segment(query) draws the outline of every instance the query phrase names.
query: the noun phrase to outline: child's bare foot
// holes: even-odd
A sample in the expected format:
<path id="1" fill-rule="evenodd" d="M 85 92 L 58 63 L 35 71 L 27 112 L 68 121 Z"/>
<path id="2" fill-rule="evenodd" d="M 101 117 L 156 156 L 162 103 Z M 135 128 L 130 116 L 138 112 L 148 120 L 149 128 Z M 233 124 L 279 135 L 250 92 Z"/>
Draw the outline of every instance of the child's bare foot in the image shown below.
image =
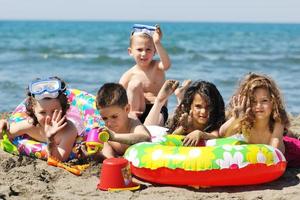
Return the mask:
<path id="1" fill-rule="evenodd" d="M 178 103 L 179 105 L 182 100 L 185 92 L 191 83 L 193 81 L 189 80 L 184 80 L 181 87 L 177 88 L 174 93 L 175 93 L 175 94 L 177 98 Z"/>
<path id="2" fill-rule="evenodd" d="M 157 96 L 157 100 L 161 103 L 165 103 L 170 95 L 175 91 L 179 84 L 179 82 L 175 80 L 166 80 L 164 84 L 160 90 Z"/>

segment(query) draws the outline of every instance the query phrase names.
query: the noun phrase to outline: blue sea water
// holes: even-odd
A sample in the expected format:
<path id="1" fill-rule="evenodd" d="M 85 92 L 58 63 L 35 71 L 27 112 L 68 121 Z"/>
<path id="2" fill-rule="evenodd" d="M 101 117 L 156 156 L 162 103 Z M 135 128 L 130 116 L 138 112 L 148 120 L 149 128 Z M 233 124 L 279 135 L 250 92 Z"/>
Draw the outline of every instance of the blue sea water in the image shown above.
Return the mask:
<path id="1" fill-rule="evenodd" d="M 13 110 L 25 97 L 25 88 L 30 81 L 38 77 L 58 76 L 64 79 L 74 88 L 78 88 L 95 94 L 101 85 L 106 82 L 117 82 L 122 74 L 134 64 L 133 59 L 127 53 L 130 32 L 133 24 L 139 22 L 55 22 L 33 21 L 0 21 L 0 112 Z M 202 79 L 215 83 L 227 103 L 242 76 L 248 72 L 257 72 L 268 74 L 278 83 L 284 97 L 288 111 L 294 114 L 300 114 L 300 24 L 254 24 L 232 23 L 160 23 L 164 34 L 162 42 L 167 50 L 172 61 L 172 67 L 166 73 L 167 78 L 180 80 L 189 79 L 195 80 Z M 168 107 L 172 111 L 176 104 L 176 100 L 174 96 L 170 99 Z M 150 22 L 146 24 L 152 25 L 156 23 Z"/>

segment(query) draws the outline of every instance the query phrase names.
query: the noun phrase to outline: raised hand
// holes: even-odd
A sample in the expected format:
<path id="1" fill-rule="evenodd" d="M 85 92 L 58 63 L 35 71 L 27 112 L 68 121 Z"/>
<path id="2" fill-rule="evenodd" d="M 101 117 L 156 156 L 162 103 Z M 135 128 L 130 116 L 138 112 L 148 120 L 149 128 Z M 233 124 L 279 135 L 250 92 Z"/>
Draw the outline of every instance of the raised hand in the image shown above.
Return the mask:
<path id="1" fill-rule="evenodd" d="M 191 129 L 192 125 L 192 112 L 191 110 L 189 114 L 187 113 L 182 114 L 182 116 L 180 118 L 180 125 L 186 130 L 187 130 Z"/>
<path id="2" fill-rule="evenodd" d="M 190 114 L 186 113 L 183 113 L 180 118 L 179 121 L 178 125 L 179 125 L 173 132 L 172 134 L 179 135 L 185 135 L 188 130 L 191 129 L 192 123 L 191 111 Z"/>
<path id="3" fill-rule="evenodd" d="M 55 134 L 64 128 L 67 124 L 66 120 L 66 116 L 63 116 L 62 118 L 62 111 L 55 110 L 51 119 L 49 116 L 46 117 L 44 129 L 45 133 L 45 135 L 48 139 L 53 138 Z"/>
<path id="4" fill-rule="evenodd" d="M 152 37 L 153 38 L 153 42 L 155 43 L 160 42 L 160 41 L 162 38 L 162 32 L 159 25 L 158 24 L 154 25 L 156 26 L 156 29 Z"/>
<path id="5" fill-rule="evenodd" d="M 233 99 L 233 114 L 235 118 L 243 118 L 247 112 L 249 112 L 251 108 L 248 106 L 247 110 L 245 107 L 246 105 L 246 97 L 244 96 L 238 95 L 240 96 L 234 96 Z"/>
<path id="6" fill-rule="evenodd" d="M 105 132 L 106 130 L 109 134 L 109 141 L 114 141 L 115 137 L 115 132 L 107 128 L 105 128 Z"/>

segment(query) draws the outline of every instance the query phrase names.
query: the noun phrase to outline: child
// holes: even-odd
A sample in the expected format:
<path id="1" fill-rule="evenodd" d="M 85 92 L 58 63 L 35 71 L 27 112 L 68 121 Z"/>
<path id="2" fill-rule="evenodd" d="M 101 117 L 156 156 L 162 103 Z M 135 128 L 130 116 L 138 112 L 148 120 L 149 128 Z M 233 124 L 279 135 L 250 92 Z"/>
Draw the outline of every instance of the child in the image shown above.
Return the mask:
<path id="1" fill-rule="evenodd" d="M 284 132 L 289 126 L 289 121 L 279 89 L 273 80 L 267 76 L 253 73 L 246 75 L 239 88 L 232 98 L 229 104 L 229 120 L 223 124 L 220 130 L 220 136 L 229 136 L 238 133 L 242 133 L 248 143 L 261 144 L 267 144 L 279 149 L 285 154 L 288 161 L 288 166 L 300 166 L 300 161 L 299 159 L 300 153 L 299 149 L 300 145 L 299 141 L 293 138 L 284 136 Z"/>
<path id="2" fill-rule="evenodd" d="M 130 45 L 128 49 L 129 55 L 133 57 L 136 63 L 135 65 L 123 74 L 119 82 L 119 83 L 123 85 L 127 92 L 129 103 L 131 106 L 131 112 L 135 114 L 141 121 L 143 123 L 152 107 L 155 99 L 160 89 L 165 81 L 165 71 L 169 69 L 171 64 L 169 57 L 166 51 L 163 47 L 161 43 L 162 33 L 160 27 L 157 25 L 153 30 L 149 30 L 145 27 L 141 29 L 135 29 L 132 33 L 130 39 Z M 161 108 L 160 120 L 164 122 L 168 119 L 168 111 L 165 105 Z M 152 60 L 156 52 L 160 58 L 160 61 Z"/>
<path id="3" fill-rule="evenodd" d="M 29 85 L 27 94 L 28 96 L 25 103 L 28 119 L 15 123 L 11 123 L 9 127 L 9 135 L 11 139 L 26 134 L 36 141 L 45 142 L 47 143 L 48 151 L 48 156 L 52 156 L 62 161 L 64 161 L 68 159 L 78 133 L 77 127 L 75 125 L 72 120 L 67 117 L 67 113 L 69 106 L 67 99 L 67 97 L 64 92 L 66 89 L 66 83 L 57 77 L 52 77 L 42 80 L 38 79 L 30 83 Z"/>
<path id="4" fill-rule="evenodd" d="M 142 123 L 137 119 L 129 115 L 130 107 L 126 93 L 125 89 L 122 85 L 115 83 L 106 83 L 101 87 L 97 93 L 96 100 L 96 104 L 97 108 L 100 112 L 101 116 L 104 121 L 110 135 L 109 141 L 105 143 L 103 148 L 102 153 L 105 158 L 109 158 L 113 157 L 122 156 L 128 147 L 133 144 L 140 142 L 146 141 L 150 141 L 150 135 L 148 131 Z"/>
<path id="5" fill-rule="evenodd" d="M 176 110 L 173 117 L 170 121 L 169 128 L 170 128 L 169 132 L 176 134 L 182 134 L 187 135 L 183 141 L 184 146 L 196 146 L 202 140 L 217 138 L 219 135 L 218 130 L 225 120 L 224 103 L 223 99 L 215 85 L 209 82 L 203 81 L 197 81 L 190 85 L 191 86 L 186 86 L 187 82 L 183 84 L 186 89 L 179 88 L 182 91 L 176 92 L 181 100 L 181 101 Z M 158 95 L 157 99 L 161 99 L 156 101 L 153 107 L 155 108 L 163 105 L 164 102 L 168 97 L 175 89 L 178 84 L 176 81 L 170 81 L 168 80 Z M 151 111 L 145 122 L 145 125 L 158 125 L 153 122 L 155 118 Z M 184 96 L 182 100 L 180 96 Z M 185 93 L 183 95 L 178 93 Z"/>

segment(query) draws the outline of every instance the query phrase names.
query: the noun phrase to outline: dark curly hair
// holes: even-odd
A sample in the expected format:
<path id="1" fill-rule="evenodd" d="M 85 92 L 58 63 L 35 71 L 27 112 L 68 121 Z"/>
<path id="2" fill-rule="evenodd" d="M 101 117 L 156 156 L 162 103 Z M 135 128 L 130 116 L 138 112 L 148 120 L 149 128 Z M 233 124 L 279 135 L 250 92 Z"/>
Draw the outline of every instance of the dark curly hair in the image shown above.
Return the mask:
<path id="1" fill-rule="evenodd" d="M 205 99 L 208 105 L 209 114 L 209 118 L 205 128 L 201 131 L 211 132 L 220 128 L 220 126 L 224 123 L 225 119 L 225 114 L 224 101 L 220 93 L 214 84 L 209 82 L 200 80 L 195 82 L 189 86 L 184 95 L 183 99 L 176 109 L 173 117 L 168 125 L 169 131 L 171 133 L 181 125 L 179 120 L 183 113 L 190 113 L 192 103 L 196 94 L 198 94 Z"/>
<path id="2" fill-rule="evenodd" d="M 36 105 L 36 101 L 37 101 L 34 97 L 34 95 L 30 93 L 29 86 L 26 88 L 27 98 L 25 102 L 26 112 L 28 115 L 28 116 L 32 118 L 33 122 L 32 122 L 34 126 L 36 126 L 38 125 L 38 121 L 34 113 L 34 106 Z M 57 96 L 56 99 L 58 99 L 61 105 L 62 109 L 62 116 L 64 116 L 71 105 L 68 103 L 68 99 L 65 93 L 66 89 L 66 82 L 59 78 L 55 76 L 56 77 L 49 77 L 49 79 L 54 79 L 61 81 L 61 89 L 59 92 L 58 98 Z M 39 78 L 35 80 L 42 80 Z"/>

